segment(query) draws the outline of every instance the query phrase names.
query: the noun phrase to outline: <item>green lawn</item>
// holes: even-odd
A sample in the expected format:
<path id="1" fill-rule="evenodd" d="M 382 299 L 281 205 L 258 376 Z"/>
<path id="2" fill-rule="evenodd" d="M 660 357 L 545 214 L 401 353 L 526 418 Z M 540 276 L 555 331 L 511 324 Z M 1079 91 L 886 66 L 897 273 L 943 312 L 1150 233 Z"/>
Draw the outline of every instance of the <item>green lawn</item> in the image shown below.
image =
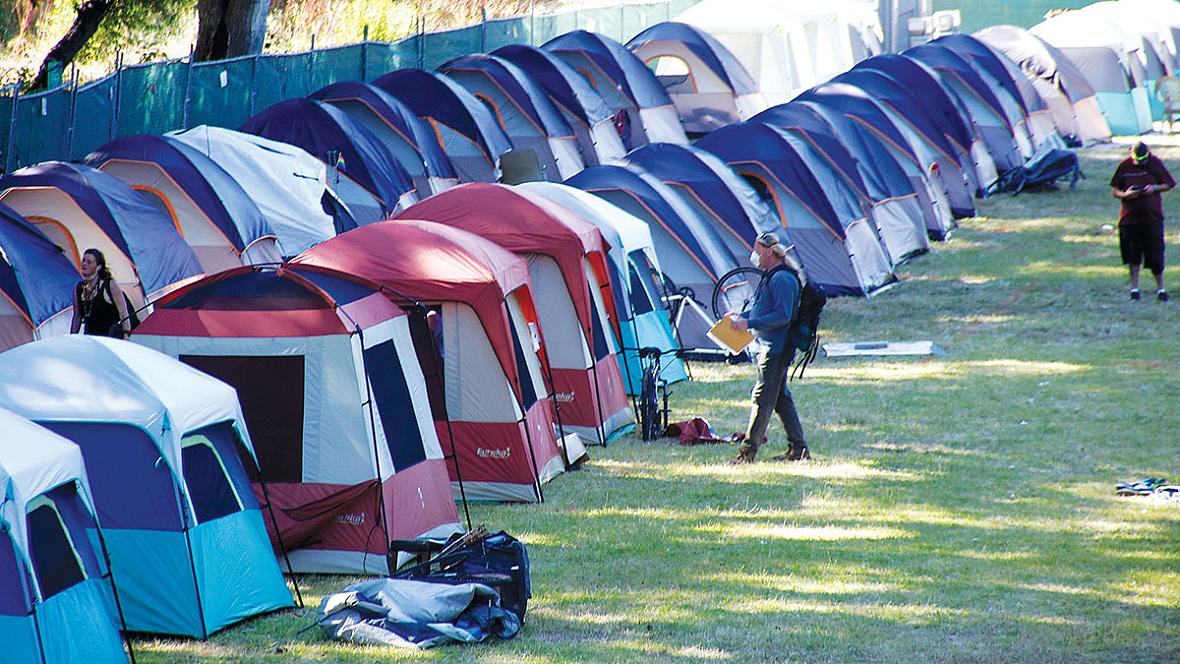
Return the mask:
<path id="1" fill-rule="evenodd" d="M 1088 150 L 1079 190 L 996 198 L 979 203 L 981 217 L 965 221 L 951 239 L 901 270 L 902 284 L 869 300 L 836 300 L 827 308 L 825 337 L 828 341 L 933 339 L 947 354 L 914 360 L 820 359 L 793 388 L 816 459 L 807 464 L 765 463 L 728 467 L 732 446 L 680 447 L 673 442 L 641 443 L 634 437 L 593 453 L 586 470 L 560 477 L 547 486 L 545 505 L 472 507 L 473 520 L 520 536 L 531 548 L 534 597 L 522 634 L 512 642 L 417 652 L 347 647 L 322 640 L 318 629 L 307 630 L 321 595 L 354 580 L 336 576 L 302 580 L 311 607 L 259 619 L 217 635 L 209 641 L 136 641 L 141 661 L 427 661 L 526 662 L 703 661 L 740 662 L 1180 662 L 1180 504 L 1114 496 L 1115 482 L 1161 475 L 1180 481 L 1180 303 L 1128 302 L 1114 234 L 1100 230 L 1117 212 L 1106 183 L 1122 148 Z M 740 429 L 747 417 L 752 368 L 696 365 L 696 382 L 674 387 L 674 419 L 706 416 L 722 434 Z M 766 458 L 786 450 L 777 422 Z M 1157 150 L 1180 173 L 1180 148 Z M 1168 199 L 1169 217 L 1180 221 L 1180 197 Z M 1172 231 L 1172 251 L 1180 251 L 1180 236 Z"/>

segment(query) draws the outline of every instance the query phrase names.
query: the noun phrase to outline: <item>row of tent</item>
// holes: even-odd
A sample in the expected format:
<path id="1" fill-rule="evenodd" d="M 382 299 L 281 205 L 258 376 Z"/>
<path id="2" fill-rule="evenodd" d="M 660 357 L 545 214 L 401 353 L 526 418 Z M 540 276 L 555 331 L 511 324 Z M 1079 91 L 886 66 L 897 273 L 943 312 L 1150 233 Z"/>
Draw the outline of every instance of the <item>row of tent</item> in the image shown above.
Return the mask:
<path id="1" fill-rule="evenodd" d="M 401 69 L 368 83 L 343 82 L 263 110 L 236 131 L 212 127 L 111 141 L 79 164 L 48 162 L 0 178 L 0 371 L 24 379 L 0 384 L 0 477 L 7 495 L 0 512 L 0 577 L 0 631 L 24 661 L 77 661 L 78 655 L 123 661 L 116 629 L 203 637 L 244 617 L 292 605 L 280 572 L 388 573 L 391 541 L 459 530 L 457 499 L 540 502 L 547 482 L 579 461 L 587 444 L 603 445 L 630 428 L 641 381 L 640 348 L 668 351 L 704 345 L 701 303 L 712 293 L 746 301 L 754 284 L 727 282 L 763 231 L 782 234 L 815 280 L 833 294 L 867 295 L 893 281 L 896 266 L 943 238 L 996 178 L 1067 135 L 1085 141 L 1109 138 L 1103 101 L 1065 51 L 1011 28 L 948 36 L 898 55 L 874 54 L 871 23 L 851 9 L 837 13 L 847 61 L 827 82 L 782 82 L 790 100 L 770 94 L 799 43 L 777 3 L 706 0 L 677 21 L 652 26 L 625 45 L 586 31 L 568 33 L 539 48 L 519 45 L 456 59 L 434 72 Z M 135 305 L 148 314 L 129 342 L 66 336 L 81 250 L 99 247 Z M 688 376 L 682 360 L 668 352 L 662 377 L 671 382 Z"/>

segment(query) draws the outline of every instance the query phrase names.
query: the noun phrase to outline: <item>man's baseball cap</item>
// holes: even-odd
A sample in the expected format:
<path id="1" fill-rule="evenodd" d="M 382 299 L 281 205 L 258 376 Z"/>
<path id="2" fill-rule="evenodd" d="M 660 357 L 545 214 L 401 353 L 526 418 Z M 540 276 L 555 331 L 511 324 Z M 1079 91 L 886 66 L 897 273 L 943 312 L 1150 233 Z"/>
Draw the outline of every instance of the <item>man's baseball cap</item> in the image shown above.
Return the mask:
<path id="1" fill-rule="evenodd" d="M 1141 141 L 1138 141 L 1131 147 L 1132 159 L 1137 163 L 1145 161 L 1150 154 L 1150 150 L 1146 144 Z"/>

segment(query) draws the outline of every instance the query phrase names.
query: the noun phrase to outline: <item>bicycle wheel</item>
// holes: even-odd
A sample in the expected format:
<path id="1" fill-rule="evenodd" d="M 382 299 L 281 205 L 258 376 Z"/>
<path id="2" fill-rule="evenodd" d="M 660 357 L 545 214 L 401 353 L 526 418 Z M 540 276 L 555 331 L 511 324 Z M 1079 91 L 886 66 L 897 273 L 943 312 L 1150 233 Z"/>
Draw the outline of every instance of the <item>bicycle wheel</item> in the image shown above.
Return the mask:
<path id="1" fill-rule="evenodd" d="M 718 318 L 723 316 L 728 312 L 738 312 L 746 310 L 752 304 L 757 286 L 762 276 L 762 272 L 752 267 L 740 267 L 728 272 L 720 278 L 713 291 L 711 303 L 714 315 Z"/>
<path id="2" fill-rule="evenodd" d="M 646 441 L 654 440 L 659 437 L 658 427 L 659 423 L 659 409 L 656 378 L 658 360 L 649 360 L 650 364 L 645 368 L 642 379 L 639 403 L 639 415 L 642 439 Z"/>

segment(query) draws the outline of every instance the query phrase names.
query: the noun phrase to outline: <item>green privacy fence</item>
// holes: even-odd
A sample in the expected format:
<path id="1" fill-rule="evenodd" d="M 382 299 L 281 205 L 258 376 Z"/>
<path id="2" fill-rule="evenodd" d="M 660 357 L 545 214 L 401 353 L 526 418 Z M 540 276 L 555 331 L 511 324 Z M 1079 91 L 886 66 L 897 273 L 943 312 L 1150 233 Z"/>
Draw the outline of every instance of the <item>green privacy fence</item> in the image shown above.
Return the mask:
<path id="1" fill-rule="evenodd" d="M 432 69 L 460 55 L 490 51 L 513 42 L 539 45 L 560 34 L 579 28 L 597 32 L 624 42 L 651 25 L 671 18 L 700 0 L 667 0 L 658 3 L 636 4 L 489 20 L 475 25 L 438 32 L 423 32 L 392 43 L 367 41 L 346 46 L 288 54 L 266 54 L 213 62 L 192 62 L 192 57 L 117 68 L 115 73 L 81 86 L 73 82 L 41 93 L 20 96 L 15 90 L 0 91 L 0 163 L 7 171 L 46 160 L 78 160 L 116 136 L 180 130 L 203 124 L 235 128 L 256 112 L 285 99 L 305 96 L 330 83 L 349 80 L 372 80 L 394 69 L 413 67 Z"/>

